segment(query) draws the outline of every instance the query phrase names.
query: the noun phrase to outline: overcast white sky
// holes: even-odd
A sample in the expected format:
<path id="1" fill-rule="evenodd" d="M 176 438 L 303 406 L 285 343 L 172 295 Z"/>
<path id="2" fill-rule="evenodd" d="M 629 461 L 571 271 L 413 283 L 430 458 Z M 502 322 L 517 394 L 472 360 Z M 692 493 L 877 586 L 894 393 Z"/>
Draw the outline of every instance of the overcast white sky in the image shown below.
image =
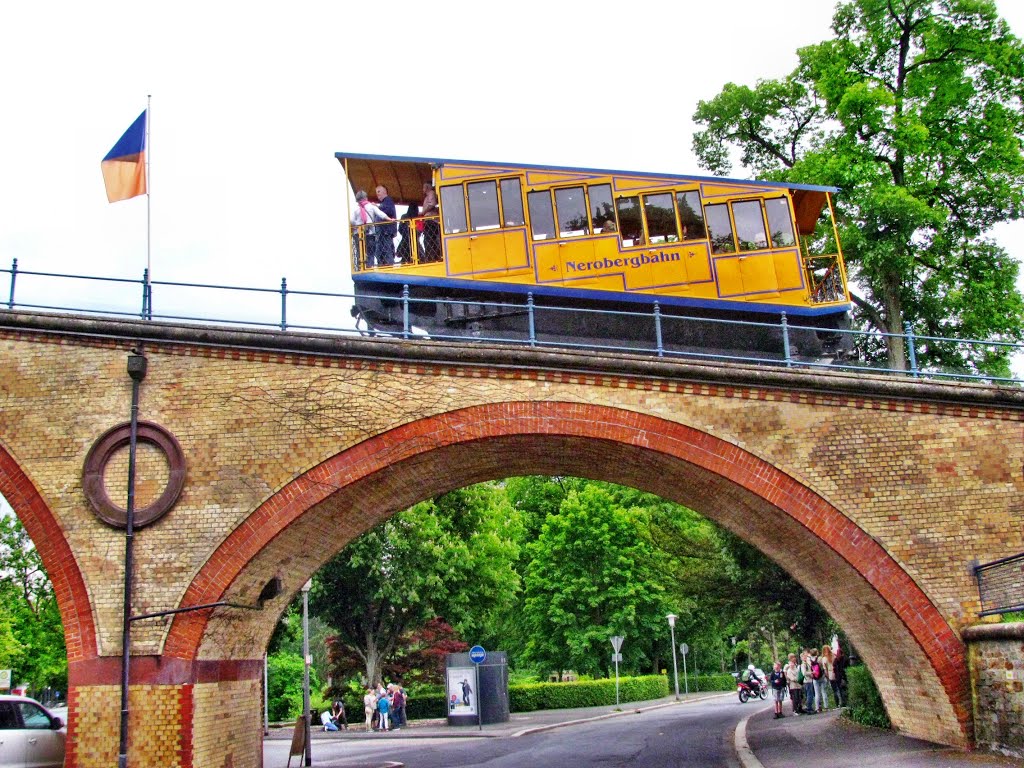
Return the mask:
<path id="1" fill-rule="evenodd" d="M 100 175 L 100 160 L 153 96 L 151 119 L 152 266 L 154 279 L 277 287 L 284 276 L 292 289 L 348 291 L 343 175 L 333 153 L 347 151 L 658 171 L 701 173 L 690 150 L 696 102 L 714 96 L 727 81 L 749 84 L 791 71 L 798 47 L 827 39 L 834 3 L 829 0 L 728 0 L 625 4 L 618 2 L 391 2 L 386 4 L 217 2 L 38 2 L 5 3 L 0 13 L 0 63 L 3 116 L 0 127 L 0 266 L 17 257 L 21 270 L 59 271 L 139 278 L 146 263 L 146 198 L 107 204 Z M 1001 242 L 1024 261 L 1024 221 L 1000 229 Z M 1024 34 L 1024 3 L 999 0 L 1000 9 L 1018 35 Z"/>

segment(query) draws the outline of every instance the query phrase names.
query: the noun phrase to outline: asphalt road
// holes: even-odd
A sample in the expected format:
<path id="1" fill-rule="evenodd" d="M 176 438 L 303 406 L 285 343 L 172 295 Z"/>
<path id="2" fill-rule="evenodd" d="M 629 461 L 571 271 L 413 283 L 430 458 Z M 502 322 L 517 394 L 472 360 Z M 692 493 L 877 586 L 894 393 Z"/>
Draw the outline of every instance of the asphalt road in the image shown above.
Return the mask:
<path id="1" fill-rule="evenodd" d="M 328 768 L 335 766 L 382 766 L 401 763 L 408 768 L 454 768 L 476 766 L 491 768 L 563 768 L 568 765 L 578 768 L 660 768 L 739 767 L 733 747 L 734 730 L 740 719 L 767 705 L 760 703 L 744 706 L 729 697 L 665 707 L 561 728 L 498 738 L 468 736 L 402 739 L 381 735 L 379 739 L 316 739 L 313 743 L 313 765 Z M 268 741 L 264 745 L 264 768 L 284 768 L 288 761 L 288 741 Z"/>

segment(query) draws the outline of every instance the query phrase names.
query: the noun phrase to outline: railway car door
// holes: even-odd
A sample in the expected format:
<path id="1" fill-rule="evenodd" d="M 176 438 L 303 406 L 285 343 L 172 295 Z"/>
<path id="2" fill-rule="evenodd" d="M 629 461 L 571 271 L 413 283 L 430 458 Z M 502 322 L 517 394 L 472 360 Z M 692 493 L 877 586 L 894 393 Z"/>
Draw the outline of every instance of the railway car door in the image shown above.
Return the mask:
<path id="1" fill-rule="evenodd" d="M 502 277 L 527 268 L 525 229 L 519 179 L 502 179 L 500 185 L 497 180 L 482 180 L 441 187 L 441 204 L 445 226 L 448 274 L 453 276 Z"/>
<path id="2" fill-rule="evenodd" d="M 551 197 L 548 190 L 530 191 L 527 195 L 532 245 L 534 253 L 535 279 L 538 284 L 561 284 L 563 278 L 562 263 L 559 252 L 560 248 L 556 239 L 557 234 Z"/>

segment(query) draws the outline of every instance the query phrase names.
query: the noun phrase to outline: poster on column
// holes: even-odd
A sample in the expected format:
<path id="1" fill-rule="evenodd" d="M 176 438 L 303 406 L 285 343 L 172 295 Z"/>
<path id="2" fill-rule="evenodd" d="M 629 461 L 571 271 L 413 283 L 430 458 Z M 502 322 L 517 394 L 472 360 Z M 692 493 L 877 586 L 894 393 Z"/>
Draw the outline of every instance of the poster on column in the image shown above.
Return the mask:
<path id="1" fill-rule="evenodd" d="M 475 690 L 476 672 L 473 666 L 467 667 L 448 667 L 447 672 L 447 693 L 448 715 L 477 715 L 477 694 Z"/>

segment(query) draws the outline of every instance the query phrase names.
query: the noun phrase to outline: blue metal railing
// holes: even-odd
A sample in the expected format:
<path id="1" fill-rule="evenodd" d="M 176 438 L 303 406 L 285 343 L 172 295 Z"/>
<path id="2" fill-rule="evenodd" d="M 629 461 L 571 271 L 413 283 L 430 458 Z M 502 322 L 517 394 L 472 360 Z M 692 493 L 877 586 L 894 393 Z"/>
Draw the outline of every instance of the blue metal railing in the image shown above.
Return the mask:
<path id="1" fill-rule="evenodd" d="M 815 369 L 896 374 L 916 378 L 959 380 L 1018 385 L 1024 383 L 1020 377 L 1001 377 L 979 372 L 951 371 L 923 368 L 919 364 L 919 350 L 930 344 L 959 345 L 975 351 L 1000 348 L 1015 354 L 1024 353 L 1024 344 L 994 340 L 958 339 L 917 335 L 908 322 L 902 335 L 842 329 L 826 329 L 829 335 L 849 338 L 846 348 L 867 340 L 883 345 L 890 338 L 901 338 L 907 349 L 908 370 L 888 368 L 838 356 L 828 359 L 805 359 L 794 356 L 794 334 L 822 329 L 791 324 L 783 312 L 778 323 L 699 318 L 699 323 L 767 333 L 781 338 L 781 355 L 738 354 L 707 349 L 689 349 L 666 344 L 666 334 L 675 323 L 694 323 L 694 319 L 665 315 L 656 301 L 651 312 L 537 306 L 531 293 L 524 304 L 444 299 L 449 308 L 463 307 L 465 322 L 474 320 L 470 308 L 527 315 L 525 329 L 517 335 L 488 336 L 472 332 L 425 332 L 412 326 L 416 304 L 436 304 L 436 299 L 414 299 L 405 285 L 400 296 L 360 296 L 398 303 L 401 309 L 400 328 L 392 332 L 360 328 L 358 318 L 354 323 L 347 318 L 356 298 L 355 294 L 294 290 L 282 277 L 279 289 L 190 282 L 152 281 L 146 269 L 141 280 L 21 270 L 15 258 L 10 269 L 0 269 L 9 276 L 8 309 L 82 313 L 113 317 L 137 317 L 142 319 L 297 331 L 384 336 L 441 341 L 477 341 L 526 345 L 536 348 L 555 348 L 648 354 L 663 358 L 764 364 Z M 594 340 L 578 341 L 546 338 L 538 330 L 537 313 L 572 315 L 586 327 L 588 315 L 625 319 L 634 327 L 650 324 L 649 344 L 637 340 L 617 343 Z M 103 294 L 87 301 L 77 289 L 67 304 L 44 302 L 37 297 L 60 297 L 59 289 L 27 290 L 26 277 L 48 286 L 67 281 L 86 281 L 104 286 Z M 196 306 L 231 308 L 233 316 L 193 313 Z M 217 303 L 198 298 L 211 290 L 219 293 Z M 323 317 L 345 317 L 347 321 L 324 325 Z M 272 295 L 278 297 L 278 310 L 264 300 Z M 223 296 L 238 296 L 241 303 L 230 304 Z M 18 301 L 18 294 L 29 293 L 29 300 Z M 160 312 L 155 309 L 157 297 L 164 303 Z M 184 298 L 173 298 L 183 292 Z"/>

